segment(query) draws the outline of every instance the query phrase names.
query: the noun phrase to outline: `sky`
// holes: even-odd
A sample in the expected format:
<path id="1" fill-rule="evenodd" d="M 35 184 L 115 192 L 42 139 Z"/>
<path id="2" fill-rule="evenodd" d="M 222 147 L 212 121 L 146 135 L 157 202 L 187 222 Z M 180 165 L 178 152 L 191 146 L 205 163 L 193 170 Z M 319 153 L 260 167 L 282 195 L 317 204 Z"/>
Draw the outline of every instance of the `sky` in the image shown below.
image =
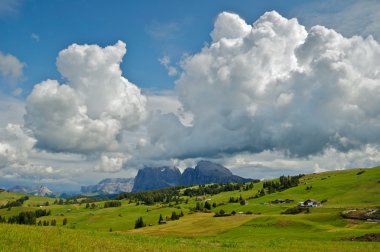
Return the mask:
<path id="1" fill-rule="evenodd" d="M 294 174 L 380 165 L 380 106 L 378 98 L 380 94 L 380 16 L 380 2 L 375 0 L 355 1 L 173 1 L 168 1 L 0 0 L 0 188 L 18 184 L 31 185 L 44 184 L 57 191 L 78 191 L 81 185 L 94 184 L 106 177 L 132 177 L 143 166 L 175 165 L 180 168 L 193 167 L 197 161 L 205 159 L 221 163 L 238 175 L 259 179 Z"/>

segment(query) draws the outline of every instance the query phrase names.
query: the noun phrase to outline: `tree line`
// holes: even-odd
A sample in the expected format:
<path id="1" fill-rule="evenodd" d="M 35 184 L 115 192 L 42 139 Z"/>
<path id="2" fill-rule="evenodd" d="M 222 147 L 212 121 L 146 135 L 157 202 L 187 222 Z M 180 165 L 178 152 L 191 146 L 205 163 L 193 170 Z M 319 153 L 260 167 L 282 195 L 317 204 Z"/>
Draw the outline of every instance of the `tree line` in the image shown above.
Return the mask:
<path id="1" fill-rule="evenodd" d="M 132 202 L 140 202 L 140 201 L 147 205 L 151 205 L 157 203 L 171 203 L 169 202 L 183 200 L 179 198 L 180 194 L 180 189 L 184 188 L 182 186 L 176 186 L 178 187 L 173 187 L 163 188 L 155 190 L 141 192 L 127 193 L 121 194 L 116 197 L 117 200 L 125 199 L 129 199 L 131 203 Z"/>
<path id="2" fill-rule="evenodd" d="M 252 182 L 247 184 L 239 183 L 225 183 L 206 185 L 200 185 L 197 187 L 191 188 L 187 188 L 182 192 L 185 187 L 184 186 L 180 186 L 164 188 L 153 190 L 140 192 L 136 192 L 124 193 L 119 195 L 114 199 L 120 200 L 124 199 L 128 199 L 132 202 L 136 202 L 138 205 L 140 201 L 141 203 L 148 205 L 152 205 L 156 203 L 169 203 L 174 202 L 177 204 L 184 202 L 187 203 L 186 199 L 181 198 L 181 196 L 186 196 L 191 197 L 195 196 L 212 195 L 218 194 L 222 192 L 230 191 L 241 190 L 247 191 L 253 189 L 254 185 L 259 180 L 253 180 Z"/>
<path id="3" fill-rule="evenodd" d="M 214 195 L 218 194 L 222 192 L 233 191 L 238 190 L 242 190 L 246 191 L 250 190 L 254 188 L 254 183 L 259 181 L 255 180 L 247 184 L 241 183 L 225 183 L 219 184 L 203 185 L 199 185 L 198 188 L 188 188 L 184 190 L 183 195 L 186 196 L 192 197 L 193 196 Z"/>
<path id="4" fill-rule="evenodd" d="M 29 199 L 29 197 L 27 196 L 23 196 L 25 197 L 22 197 L 14 201 L 10 201 L 8 202 L 4 205 L 0 206 L 0 209 L 15 207 L 17 207 L 22 206 L 25 201 Z"/>
<path id="5" fill-rule="evenodd" d="M 106 203 L 105 201 L 104 208 L 116 207 L 120 207 L 121 206 L 121 202 L 119 201 L 107 201 Z"/>
<path id="6" fill-rule="evenodd" d="M 282 176 L 277 180 L 264 181 L 263 184 L 263 188 L 266 189 L 269 194 L 272 193 L 279 191 L 282 191 L 290 188 L 295 187 L 299 185 L 299 179 L 305 175 L 303 174 L 299 174 L 301 175 L 291 176 Z"/>
<path id="7" fill-rule="evenodd" d="M 9 217 L 7 221 L 5 218 L 0 216 L 0 223 L 17 224 L 31 225 L 35 225 L 36 223 L 37 218 L 44 216 L 48 216 L 51 215 L 51 211 L 49 210 L 43 209 L 39 209 L 35 211 L 31 211 L 21 212 L 17 215 Z"/>

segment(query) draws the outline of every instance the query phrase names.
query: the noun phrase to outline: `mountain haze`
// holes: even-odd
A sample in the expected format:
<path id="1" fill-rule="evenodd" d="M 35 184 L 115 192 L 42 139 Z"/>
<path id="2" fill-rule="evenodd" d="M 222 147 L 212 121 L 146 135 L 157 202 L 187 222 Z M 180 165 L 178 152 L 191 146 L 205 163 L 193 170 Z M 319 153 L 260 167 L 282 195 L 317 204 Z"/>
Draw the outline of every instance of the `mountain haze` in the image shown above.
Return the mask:
<path id="1" fill-rule="evenodd" d="M 108 179 L 104 179 L 97 184 L 96 185 L 82 186 L 81 188 L 81 192 L 84 193 L 92 193 L 113 194 L 117 194 L 125 192 L 131 192 L 132 189 L 134 185 L 134 178 L 106 178 Z"/>

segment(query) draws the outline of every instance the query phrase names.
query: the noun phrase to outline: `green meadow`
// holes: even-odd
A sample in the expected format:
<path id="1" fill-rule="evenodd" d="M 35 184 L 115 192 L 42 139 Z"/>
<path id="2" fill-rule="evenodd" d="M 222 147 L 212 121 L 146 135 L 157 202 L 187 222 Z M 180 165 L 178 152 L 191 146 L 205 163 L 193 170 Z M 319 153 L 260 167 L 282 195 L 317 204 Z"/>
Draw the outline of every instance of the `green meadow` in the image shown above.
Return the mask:
<path id="1" fill-rule="evenodd" d="M 349 238 L 374 233 L 380 233 L 380 223 L 363 220 L 342 218 L 340 212 L 350 209 L 380 209 L 380 167 L 367 169 L 356 169 L 305 175 L 298 186 L 279 192 L 272 193 L 258 198 L 253 198 L 262 188 L 263 182 L 255 183 L 253 189 L 248 190 L 224 192 L 214 195 L 204 196 L 208 201 L 217 205 L 208 212 L 194 212 L 190 210 L 197 204 L 197 197 L 183 197 L 188 199 L 188 203 L 144 205 L 122 200 L 121 207 L 104 208 L 104 202 L 95 202 L 95 208 L 86 208 L 85 204 L 56 205 L 51 198 L 32 196 L 19 207 L 0 209 L 0 216 L 7 218 L 24 211 L 33 211 L 37 209 L 46 209 L 51 211 L 51 215 L 38 218 L 38 220 L 57 220 L 57 226 L 35 226 L 11 224 L 0 224 L 0 251 L 255 251 L 380 251 L 380 242 L 349 241 Z M 280 213 L 308 199 L 313 199 L 324 202 L 321 206 L 313 208 L 308 212 L 290 215 Z M 0 191 L 0 206 L 15 200 L 25 195 Z M 174 221 L 169 220 L 166 224 L 158 225 L 159 216 L 170 217 L 173 211 L 177 213 L 183 212 L 184 216 Z M 248 200 L 248 206 L 229 202 L 230 197 L 241 197 Z M 134 229 L 135 222 L 138 217 L 142 217 L 147 226 L 139 229 Z M 292 203 L 272 204 L 270 202 L 277 199 L 293 199 Z M 222 210 L 226 213 L 236 212 L 235 216 L 213 217 Z M 68 220 L 67 225 L 62 225 L 64 217 Z M 40 206 L 48 201 L 50 206 Z"/>

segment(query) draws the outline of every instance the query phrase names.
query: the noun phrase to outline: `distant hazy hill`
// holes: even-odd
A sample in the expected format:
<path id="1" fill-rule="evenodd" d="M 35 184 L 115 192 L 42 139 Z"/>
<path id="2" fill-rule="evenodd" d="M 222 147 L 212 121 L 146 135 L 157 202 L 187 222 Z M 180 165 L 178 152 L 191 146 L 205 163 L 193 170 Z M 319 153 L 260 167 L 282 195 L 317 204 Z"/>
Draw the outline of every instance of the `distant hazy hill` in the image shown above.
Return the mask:
<path id="1" fill-rule="evenodd" d="M 117 194 L 125 192 L 131 192 L 134 184 L 134 178 L 108 178 L 101 181 L 97 184 L 96 185 L 82 186 L 81 188 L 81 192 L 84 193 L 92 193 L 113 194 Z"/>
<path id="2" fill-rule="evenodd" d="M 48 187 L 44 186 L 41 185 L 41 186 L 32 187 L 22 186 L 17 185 L 7 190 L 10 192 L 24 193 L 33 195 L 38 196 L 48 196 L 53 194 L 53 193 Z"/>
<path id="3" fill-rule="evenodd" d="M 135 179 L 135 183 L 132 191 L 134 192 L 155 189 L 172 186 L 181 185 L 191 185 L 213 183 L 240 182 L 247 182 L 251 179 L 246 179 L 232 174 L 232 172 L 222 165 L 206 161 L 200 161 L 195 168 L 187 168 L 182 175 L 177 167 L 146 167 L 140 170 L 139 171 Z"/>

